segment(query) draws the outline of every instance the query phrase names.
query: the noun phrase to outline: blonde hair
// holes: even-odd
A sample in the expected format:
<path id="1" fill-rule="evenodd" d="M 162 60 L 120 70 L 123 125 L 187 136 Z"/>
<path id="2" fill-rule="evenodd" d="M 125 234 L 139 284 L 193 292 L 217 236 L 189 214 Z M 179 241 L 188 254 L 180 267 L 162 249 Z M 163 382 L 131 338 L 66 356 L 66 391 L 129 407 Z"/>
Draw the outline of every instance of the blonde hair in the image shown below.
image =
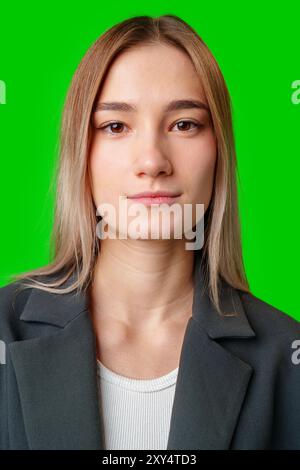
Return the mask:
<path id="1" fill-rule="evenodd" d="M 210 296 L 219 313 L 221 313 L 219 302 L 219 281 L 221 277 L 234 288 L 249 291 L 242 258 L 240 227 L 238 211 L 236 176 L 237 168 L 230 96 L 220 68 L 206 45 L 193 28 L 176 15 L 164 15 L 159 17 L 139 16 L 126 19 L 107 30 L 95 41 L 85 54 L 76 70 L 67 94 L 63 112 L 60 132 L 56 198 L 54 212 L 54 221 L 50 243 L 51 256 L 52 262 L 43 267 L 13 276 L 14 281 L 27 278 L 31 282 L 22 284 L 24 288 L 33 287 L 55 293 L 63 294 L 77 289 L 78 293 L 91 283 L 93 270 L 100 246 L 95 230 L 97 222 L 96 207 L 93 200 L 90 183 L 88 159 L 92 134 L 91 116 L 107 72 L 114 59 L 123 51 L 141 44 L 165 44 L 178 47 L 189 56 L 201 81 L 209 107 L 217 143 L 218 150 L 213 191 L 210 203 L 205 215 L 205 231 L 202 261 L 204 267 Z M 75 282 L 64 289 L 58 288 L 76 271 L 77 275 Z M 31 278 L 46 275 L 45 281 Z M 49 282 L 48 275 L 55 275 L 54 282 Z"/>

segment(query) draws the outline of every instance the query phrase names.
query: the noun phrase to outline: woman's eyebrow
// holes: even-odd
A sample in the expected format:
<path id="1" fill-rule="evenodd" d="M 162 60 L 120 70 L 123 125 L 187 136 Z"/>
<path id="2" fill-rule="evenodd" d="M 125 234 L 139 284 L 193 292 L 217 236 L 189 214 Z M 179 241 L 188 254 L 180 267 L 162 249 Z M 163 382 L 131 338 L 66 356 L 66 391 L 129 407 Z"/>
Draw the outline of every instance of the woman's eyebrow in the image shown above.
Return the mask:
<path id="1" fill-rule="evenodd" d="M 192 99 L 183 99 L 181 100 L 174 100 L 168 103 L 163 109 L 165 113 L 178 110 L 198 108 L 196 109 L 206 109 L 209 113 L 209 109 L 207 105 L 201 101 Z M 98 102 L 95 106 L 93 112 L 110 110 L 128 112 L 137 112 L 137 107 L 132 104 L 124 102 Z"/>

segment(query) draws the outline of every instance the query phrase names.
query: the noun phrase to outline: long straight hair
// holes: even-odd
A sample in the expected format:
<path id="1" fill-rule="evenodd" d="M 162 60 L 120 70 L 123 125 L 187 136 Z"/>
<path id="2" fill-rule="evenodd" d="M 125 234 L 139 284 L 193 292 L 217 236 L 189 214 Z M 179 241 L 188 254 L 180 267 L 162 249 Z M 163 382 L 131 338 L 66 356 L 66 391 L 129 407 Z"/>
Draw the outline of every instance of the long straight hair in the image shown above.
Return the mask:
<path id="1" fill-rule="evenodd" d="M 237 171 L 235 145 L 233 131 L 231 102 L 228 90 L 221 71 L 214 57 L 202 39 L 192 27 L 176 15 L 163 15 L 158 17 L 140 16 L 128 18 L 105 31 L 85 53 L 74 74 L 65 101 L 60 129 L 58 165 L 55 171 L 57 185 L 54 212 L 54 221 L 50 242 L 51 262 L 45 266 L 13 276 L 13 280 L 23 280 L 22 288 L 32 287 L 55 293 L 62 294 L 75 290 L 79 292 L 86 289 L 92 280 L 93 270 L 100 248 L 100 242 L 95 229 L 97 222 L 96 207 L 93 200 L 89 175 L 89 154 L 92 135 L 92 126 L 91 117 L 107 72 L 114 59 L 124 51 L 145 44 L 167 44 L 178 48 L 186 53 L 192 62 L 201 82 L 209 107 L 218 148 L 213 190 L 209 206 L 205 214 L 205 226 L 202 262 L 210 297 L 218 312 L 222 314 L 219 302 L 219 282 L 221 278 L 235 288 L 249 292 L 242 256 L 241 240 L 236 181 Z M 59 288 L 76 271 L 75 281 L 63 289 Z M 50 283 L 50 277 L 55 276 Z"/>

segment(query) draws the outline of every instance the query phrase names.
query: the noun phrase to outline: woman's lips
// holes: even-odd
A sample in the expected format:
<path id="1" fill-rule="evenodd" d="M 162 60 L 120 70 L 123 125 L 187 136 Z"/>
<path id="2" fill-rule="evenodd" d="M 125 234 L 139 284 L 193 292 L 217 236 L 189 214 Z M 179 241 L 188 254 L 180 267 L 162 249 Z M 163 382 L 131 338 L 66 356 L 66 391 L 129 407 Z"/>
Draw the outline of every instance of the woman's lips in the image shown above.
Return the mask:
<path id="1" fill-rule="evenodd" d="M 168 196 L 157 196 L 153 197 L 140 197 L 128 198 L 135 202 L 140 203 L 141 203 L 148 206 L 149 205 L 160 204 L 164 203 L 168 204 L 172 204 L 181 196 L 172 196 L 174 197 Z"/>

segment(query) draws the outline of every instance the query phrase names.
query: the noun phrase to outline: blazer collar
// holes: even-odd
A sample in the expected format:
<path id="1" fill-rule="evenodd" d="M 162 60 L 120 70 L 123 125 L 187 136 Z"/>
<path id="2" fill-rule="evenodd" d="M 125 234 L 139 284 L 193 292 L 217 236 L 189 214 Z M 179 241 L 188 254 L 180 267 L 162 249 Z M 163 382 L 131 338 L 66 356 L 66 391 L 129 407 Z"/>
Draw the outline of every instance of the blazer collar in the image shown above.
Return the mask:
<path id="1" fill-rule="evenodd" d="M 59 294 L 54 294 L 38 289 L 32 288 L 20 317 L 21 320 L 31 322 L 38 322 L 52 324 L 63 328 L 79 314 L 87 309 L 87 297 L 85 293 L 79 291 L 68 293 L 63 295 Z M 75 281 L 76 277 L 75 271 L 63 285 L 62 288 L 65 288 Z"/>
<path id="2" fill-rule="evenodd" d="M 220 303 L 221 307 L 227 314 L 222 317 L 216 310 L 209 297 L 205 279 L 205 272 L 203 262 L 203 250 L 199 250 L 195 252 L 194 273 L 194 286 L 195 284 L 192 316 L 207 332 L 211 339 L 216 339 L 226 337 L 254 337 L 255 333 L 250 325 L 244 310 L 241 300 L 237 291 L 224 280 L 220 280 Z M 88 309 L 88 300 L 86 294 L 78 291 L 62 295 L 58 294 L 51 294 L 48 292 L 32 288 L 28 299 L 23 309 L 20 319 L 24 321 L 46 323 L 55 325 L 63 328 L 79 314 Z M 69 279 L 64 283 L 63 287 L 69 286 L 75 279 L 77 273 L 73 273 Z"/>
<path id="3" fill-rule="evenodd" d="M 97 377 L 96 342 L 89 315 L 86 296 L 82 293 L 60 295 L 32 289 L 20 317 L 24 322 L 36 322 L 52 324 L 58 327 L 56 331 L 35 338 L 12 342 L 8 345 L 18 384 L 29 448 L 36 449 L 105 449 L 104 436 L 100 414 Z M 204 282 L 204 273 L 202 263 L 202 252 L 195 254 L 194 275 L 195 285 L 192 315 L 187 324 L 181 351 L 178 374 L 172 411 L 167 449 L 195 450 L 200 449 L 229 449 L 253 371 L 252 366 L 230 352 L 215 340 L 219 338 L 251 339 L 256 335 L 249 323 L 237 290 L 222 281 L 221 290 L 221 305 L 228 312 L 236 311 L 236 316 L 220 316 L 210 301 Z M 67 284 L 74 279 L 74 274 Z"/>

